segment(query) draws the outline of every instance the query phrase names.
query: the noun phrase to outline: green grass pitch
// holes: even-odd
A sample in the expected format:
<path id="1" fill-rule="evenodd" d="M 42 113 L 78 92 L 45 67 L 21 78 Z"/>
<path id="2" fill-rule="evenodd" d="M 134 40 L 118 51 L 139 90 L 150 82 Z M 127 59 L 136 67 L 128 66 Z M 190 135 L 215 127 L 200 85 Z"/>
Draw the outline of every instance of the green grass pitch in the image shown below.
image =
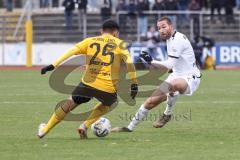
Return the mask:
<path id="1" fill-rule="evenodd" d="M 49 86 L 48 81 L 48 76 L 41 76 L 38 71 L 0 71 L 0 156 L 0 160 L 59 160 L 63 159 L 70 160 L 78 160 L 82 159 L 87 160 L 141 160 L 145 159 L 150 160 L 162 159 L 167 160 L 240 160 L 240 154 L 240 71 L 204 71 L 199 90 L 191 97 L 180 97 L 175 109 L 175 117 L 168 125 L 161 129 L 156 129 L 152 127 L 153 120 L 164 110 L 165 104 L 161 104 L 158 108 L 152 110 L 150 115 L 147 120 L 139 125 L 133 133 L 112 133 L 104 138 L 96 138 L 89 129 L 89 140 L 80 140 L 76 131 L 80 122 L 63 122 L 53 129 L 44 139 L 40 140 L 36 137 L 37 130 L 39 123 L 47 121 L 52 113 L 57 102 L 68 96 L 53 91 Z M 120 126 L 127 125 L 131 117 L 139 107 L 145 98 L 137 98 L 137 104 L 135 107 L 125 105 L 122 101 L 116 109 L 105 116 L 110 119 L 112 126 Z M 76 113 L 93 107 L 96 102 L 96 100 L 76 109 Z M 70 81 L 76 85 L 80 76 L 74 73 Z"/>

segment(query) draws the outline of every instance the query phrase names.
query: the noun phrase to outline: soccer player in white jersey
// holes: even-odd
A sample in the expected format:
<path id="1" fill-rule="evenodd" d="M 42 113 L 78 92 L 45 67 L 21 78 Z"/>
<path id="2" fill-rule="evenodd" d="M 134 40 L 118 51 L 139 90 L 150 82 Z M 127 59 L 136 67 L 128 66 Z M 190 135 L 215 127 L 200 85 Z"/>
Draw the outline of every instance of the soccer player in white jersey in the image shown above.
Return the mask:
<path id="1" fill-rule="evenodd" d="M 166 108 L 163 114 L 153 125 L 156 128 L 161 128 L 170 120 L 173 113 L 173 109 L 179 95 L 186 95 L 191 96 L 197 89 L 200 83 L 201 74 L 197 66 L 196 67 L 196 62 L 193 49 L 189 41 L 186 36 L 181 33 L 174 30 L 171 20 L 167 17 L 162 17 L 157 23 L 158 31 L 159 29 L 161 39 L 166 40 L 167 47 L 168 59 L 164 61 L 159 61 L 153 60 L 151 56 L 146 52 L 141 53 L 140 57 L 149 64 L 162 70 L 172 70 L 172 72 L 167 78 L 153 93 L 141 106 L 130 123 L 127 127 L 117 127 L 112 129 L 112 132 L 129 132 L 133 131 L 136 126 L 145 118 L 150 110 L 157 106 L 161 103 L 167 100 Z"/>

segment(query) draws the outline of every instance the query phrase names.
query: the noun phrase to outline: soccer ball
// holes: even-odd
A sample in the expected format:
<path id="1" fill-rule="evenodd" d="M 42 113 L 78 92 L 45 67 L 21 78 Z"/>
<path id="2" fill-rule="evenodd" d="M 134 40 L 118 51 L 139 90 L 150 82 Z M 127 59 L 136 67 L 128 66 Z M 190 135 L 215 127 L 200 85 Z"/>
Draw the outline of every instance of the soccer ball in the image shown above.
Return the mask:
<path id="1" fill-rule="evenodd" d="M 107 118 L 101 117 L 101 118 L 91 125 L 91 128 L 95 136 L 96 135 L 98 137 L 104 137 L 108 135 L 111 129 L 111 124 L 109 120 Z"/>

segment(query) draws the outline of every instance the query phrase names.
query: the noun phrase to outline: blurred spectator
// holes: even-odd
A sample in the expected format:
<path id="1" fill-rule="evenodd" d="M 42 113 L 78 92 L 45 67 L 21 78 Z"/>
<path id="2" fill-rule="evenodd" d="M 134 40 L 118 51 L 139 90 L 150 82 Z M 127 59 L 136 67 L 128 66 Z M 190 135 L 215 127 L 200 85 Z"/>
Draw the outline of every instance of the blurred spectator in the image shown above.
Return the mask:
<path id="1" fill-rule="evenodd" d="M 235 23 L 233 9 L 236 5 L 236 1 L 234 0 L 224 0 L 224 4 L 225 16 L 225 20 L 226 24 L 231 24 Z"/>
<path id="2" fill-rule="evenodd" d="M 86 0 L 77 0 L 77 2 L 76 2 L 78 5 L 78 27 L 79 31 L 82 31 L 84 26 L 85 24 L 86 26 L 86 14 L 88 1 Z"/>
<path id="3" fill-rule="evenodd" d="M 178 4 L 176 0 L 166 0 L 165 5 L 166 3 L 166 10 L 178 10 Z"/>
<path id="4" fill-rule="evenodd" d="M 173 11 L 179 10 L 178 9 L 178 4 L 176 0 L 166 0 L 165 5 L 166 3 L 166 10 Z M 171 14 L 173 15 L 169 15 L 169 17 L 172 21 L 174 27 L 177 28 L 176 23 L 177 21 L 176 14 Z"/>
<path id="5" fill-rule="evenodd" d="M 6 7 L 7 11 L 12 12 L 13 8 L 13 0 L 6 0 Z"/>
<path id="6" fill-rule="evenodd" d="M 240 0 L 236 0 L 236 6 L 239 11 L 240 9 Z"/>
<path id="7" fill-rule="evenodd" d="M 117 4 L 116 9 L 117 13 L 119 11 L 127 11 L 127 6 L 125 0 L 118 0 L 118 4 Z"/>
<path id="8" fill-rule="evenodd" d="M 120 33 L 123 33 L 124 34 L 126 28 L 127 16 L 126 14 L 120 14 L 119 17 Z M 127 11 L 127 6 L 125 2 L 125 0 L 118 0 L 118 3 L 116 7 L 116 12 L 121 11 Z"/>
<path id="9" fill-rule="evenodd" d="M 145 35 L 147 32 L 148 24 L 147 19 L 147 15 L 142 12 L 150 10 L 149 9 L 149 4 L 148 0 L 138 0 L 137 6 L 138 18 L 138 23 L 139 21 L 138 28 L 139 32 L 140 30 L 140 34 L 141 36 L 145 36 Z"/>
<path id="10" fill-rule="evenodd" d="M 203 1 L 199 4 L 201 4 L 201 8 L 203 8 L 208 9 L 210 5 L 209 4 L 209 0 L 200 0 Z"/>
<path id="11" fill-rule="evenodd" d="M 49 7 L 50 3 L 50 0 L 40 0 L 40 8 L 45 8 Z"/>
<path id="12" fill-rule="evenodd" d="M 190 16 L 193 23 L 193 31 L 194 35 L 199 35 L 200 30 L 199 19 L 199 14 L 191 14 Z M 198 0 L 191 0 L 191 2 L 189 4 L 188 9 L 191 11 L 200 11 L 201 9 L 200 4 L 196 1 Z"/>
<path id="13" fill-rule="evenodd" d="M 196 36 L 192 42 L 192 44 L 191 42 L 193 48 L 196 60 L 196 62 L 200 69 L 203 69 L 202 54 L 203 56 L 203 44 L 200 43 L 200 37 L 198 36 Z"/>
<path id="14" fill-rule="evenodd" d="M 191 1 L 188 6 L 188 9 L 192 11 L 197 11 L 201 10 L 201 7 L 198 1 L 196 0 L 191 0 Z"/>
<path id="15" fill-rule="evenodd" d="M 101 0 L 101 13 L 102 21 L 104 21 L 111 18 L 112 10 L 112 1 L 110 0 Z"/>
<path id="16" fill-rule="evenodd" d="M 221 9 L 223 4 L 223 0 L 210 0 L 211 10 L 211 19 L 214 23 L 215 19 L 214 21 L 214 15 L 215 9 L 217 9 L 218 15 L 218 20 L 221 20 Z"/>
<path id="17" fill-rule="evenodd" d="M 178 2 L 179 6 L 179 10 L 187 10 L 188 6 L 190 2 L 190 0 L 179 0 Z"/>
<path id="18" fill-rule="evenodd" d="M 215 70 L 216 68 L 215 60 L 213 56 L 211 55 L 207 55 L 204 61 L 203 68 L 203 69 L 208 70 Z"/>
<path id="19" fill-rule="evenodd" d="M 203 53 L 204 49 L 211 50 L 213 46 L 214 48 L 215 43 L 213 39 L 208 37 L 200 36 L 196 35 L 192 43 L 193 48 L 194 50 L 195 56 L 197 63 L 198 66 L 202 69 L 214 69 L 215 67 L 215 61 L 212 55 L 206 54 L 208 55 L 203 55 Z"/>
<path id="20" fill-rule="evenodd" d="M 166 10 L 165 0 L 155 0 L 155 4 L 153 5 L 152 10 L 161 11 L 162 10 Z"/>
<path id="21" fill-rule="evenodd" d="M 204 3 L 208 3 L 207 0 L 195 0 L 199 3 L 201 10 L 204 6 L 206 9 L 205 5 L 208 5 Z"/>
<path id="22" fill-rule="evenodd" d="M 98 10 L 99 8 L 99 0 L 88 0 L 88 7 L 90 8 L 88 8 L 90 12 L 94 12 Z M 100 0 L 100 1 L 101 1 L 102 0 Z"/>
<path id="23" fill-rule="evenodd" d="M 64 0 L 62 5 L 65 7 L 65 17 L 66 29 L 69 30 L 72 28 L 72 24 L 73 10 L 75 9 L 75 5 L 74 0 Z"/>
<path id="24" fill-rule="evenodd" d="M 152 10 L 157 11 L 162 11 L 166 10 L 165 0 L 155 0 L 155 4 L 153 5 Z M 160 15 L 158 14 L 156 14 L 155 17 L 155 21 L 157 21 L 158 20 Z"/>
<path id="25" fill-rule="evenodd" d="M 136 16 L 137 6 L 135 2 L 135 0 L 129 0 L 129 5 L 127 6 L 128 14 L 130 17 L 133 16 L 135 17 Z"/>
<path id="26" fill-rule="evenodd" d="M 184 14 L 180 14 L 178 17 L 179 21 L 178 21 L 179 23 L 178 24 L 182 26 L 185 25 L 183 26 L 188 26 L 189 22 L 188 24 L 189 20 L 188 15 Z M 185 11 L 188 9 L 188 5 L 190 1 L 191 0 L 178 0 L 178 10 Z"/>
<path id="27" fill-rule="evenodd" d="M 51 0 L 52 2 L 51 7 L 59 7 L 59 0 Z"/>
<path id="28" fill-rule="evenodd" d="M 26 4 L 22 1 L 18 0 L 19 1 L 16 0 L 14 2 L 13 0 L 14 6 L 14 8 L 23 8 L 23 4 Z"/>
<path id="29" fill-rule="evenodd" d="M 0 1 L 0 8 L 4 8 L 4 6 L 3 1 Z"/>
<path id="30" fill-rule="evenodd" d="M 157 32 L 155 26 L 151 26 L 148 31 L 145 37 L 144 36 L 144 41 L 146 41 L 146 45 L 148 49 L 148 52 L 154 57 L 156 57 L 157 51 L 157 43 L 160 42 L 160 36 L 158 30 Z"/>
<path id="31" fill-rule="evenodd" d="M 128 23 L 130 27 L 129 31 L 130 33 L 134 33 L 136 27 L 136 23 L 133 23 L 136 21 L 136 17 L 137 5 L 135 4 L 135 0 L 129 0 L 129 3 L 127 7 L 128 15 L 129 22 Z"/>

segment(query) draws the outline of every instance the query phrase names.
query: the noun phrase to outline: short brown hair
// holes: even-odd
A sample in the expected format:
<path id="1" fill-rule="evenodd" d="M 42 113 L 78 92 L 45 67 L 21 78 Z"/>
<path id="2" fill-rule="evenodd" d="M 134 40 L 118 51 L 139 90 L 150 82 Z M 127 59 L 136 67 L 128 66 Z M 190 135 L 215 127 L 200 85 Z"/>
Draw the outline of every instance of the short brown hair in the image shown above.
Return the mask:
<path id="1" fill-rule="evenodd" d="M 158 21 L 158 22 L 162 21 L 166 21 L 169 25 L 172 25 L 172 22 L 170 18 L 166 16 L 161 17 Z"/>

